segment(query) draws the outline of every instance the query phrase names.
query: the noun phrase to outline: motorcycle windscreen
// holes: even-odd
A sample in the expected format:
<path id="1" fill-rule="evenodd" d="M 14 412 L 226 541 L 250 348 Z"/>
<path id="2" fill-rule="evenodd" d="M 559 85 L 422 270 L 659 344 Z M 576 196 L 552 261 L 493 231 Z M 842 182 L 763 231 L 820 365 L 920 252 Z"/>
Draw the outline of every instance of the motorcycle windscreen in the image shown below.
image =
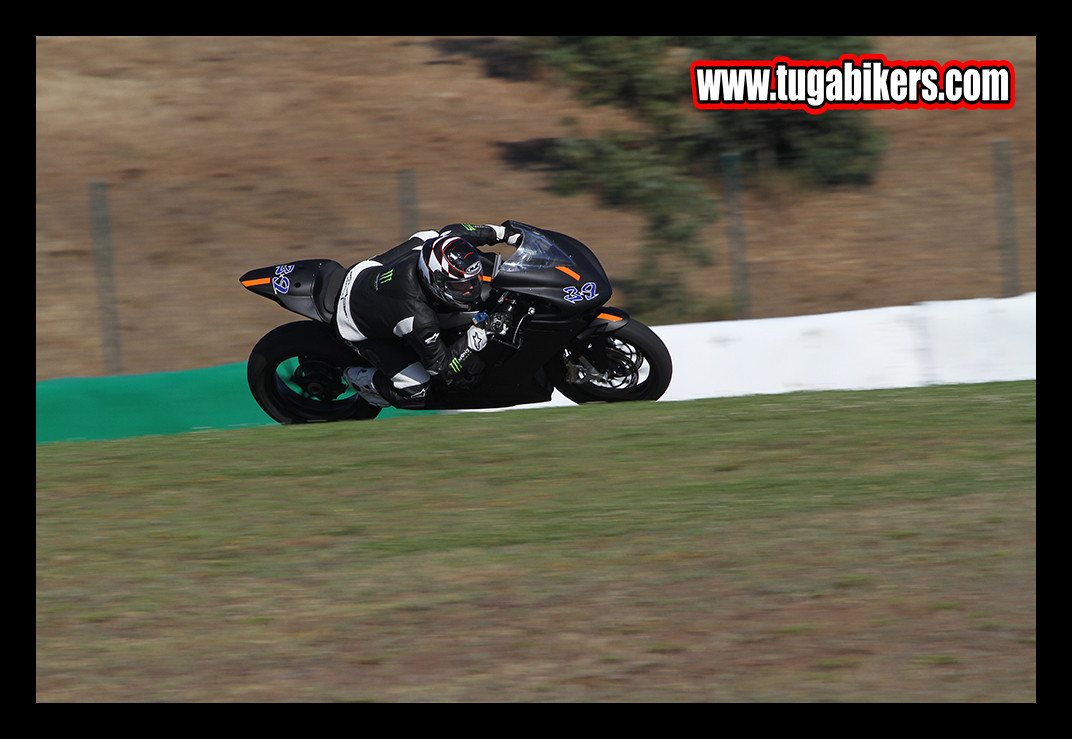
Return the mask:
<path id="1" fill-rule="evenodd" d="M 574 267 L 574 259 L 562 249 L 540 235 L 541 238 L 527 238 L 524 244 L 500 265 L 500 272 L 514 272 L 560 266 Z"/>

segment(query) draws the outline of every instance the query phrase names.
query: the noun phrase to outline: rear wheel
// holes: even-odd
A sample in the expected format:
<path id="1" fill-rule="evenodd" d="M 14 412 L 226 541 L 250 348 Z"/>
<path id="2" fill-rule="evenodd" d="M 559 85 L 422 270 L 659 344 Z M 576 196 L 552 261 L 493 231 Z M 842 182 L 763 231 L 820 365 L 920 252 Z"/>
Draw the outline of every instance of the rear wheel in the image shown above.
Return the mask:
<path id="1" fill-rule="evenodd" d="M 649 327 L 631 319 L 625 326 L 612 332 L 597 335 L 584 344 L 573 344 L 564 351 L 561 362 L 555 362 L 551 368 L 554 385 L 566 398 L 578 403 L 656 400 L 667 390 L 672 374 L 672 361 L 668 350 L 663 342 Z"/>
<path id="2" fill-rule="evenodd" d="M 247 366 L 247 378 L 252 394 L 262 409 L 280 424 L 293 424 L 374 418 L 381 410 L 367 403 L 349 387 L 342 376 L 346 367 L 360 362 L 358 356 L 338 340 L 330 326 L 318 322 L 304 321 L 282 325 L 266 334 L 252 350 Z"/>

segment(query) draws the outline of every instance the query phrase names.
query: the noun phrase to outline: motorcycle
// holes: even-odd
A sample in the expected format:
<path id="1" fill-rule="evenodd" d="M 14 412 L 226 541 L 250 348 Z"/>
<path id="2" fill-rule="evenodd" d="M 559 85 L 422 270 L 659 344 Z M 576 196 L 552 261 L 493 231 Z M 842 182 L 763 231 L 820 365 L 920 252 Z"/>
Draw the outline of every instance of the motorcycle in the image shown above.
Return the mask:
<path id="1" fill-rule="evenodd" d="M 424 407 L 427 411 L 501 408 L 549 401 L 555 388 L 574 403 L 658 400 L 666 390 L 672 377 L 671 354 L 655 332 L 620 309 L 606 305 L 612 294 L 610 281 L 592 250 L 576 239 L 561 233 L 509 220 L 507 225 L 521 234 L 521 240 L 508 258 L 498 253 L 481 253 L 486 262 L 480 302 L 468 312 L 441 314 L 441 334 L 448 342 L 468 329 L 476 318 L 485 326 L 489 341 L 480 356 L 486 367 L 474 383 L 458 385 L 435 384 Z M 343 341 L 332 323 L 346 268 L 334 260 L 308 259 L 250 270 L 239 281 L 246 288 L 307 319 L 282 325 L 263 336 L 252 349 L 247 365 L 247 382 L 259 406 L 278 423 L 293 424 L 375 418 L 381 409 L 368 403 L 342 379 L 346 367 L 363 365 L 358 346 Z"/>

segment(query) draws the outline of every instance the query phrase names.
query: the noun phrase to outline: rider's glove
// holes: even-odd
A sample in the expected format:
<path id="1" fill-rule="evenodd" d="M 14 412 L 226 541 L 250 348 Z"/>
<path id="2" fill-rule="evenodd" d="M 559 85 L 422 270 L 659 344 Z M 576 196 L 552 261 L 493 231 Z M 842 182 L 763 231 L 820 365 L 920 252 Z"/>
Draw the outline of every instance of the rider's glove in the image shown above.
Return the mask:
<path id="1" fill-rule="evenodd" d="M 488 317 L 486 313 L 480 312 L 473 317 L 472 324 L 467 331 L 467 344 L 470 349 L 478 352 L 482 350 L 486 347 L 488 341 L 485 326 Z"/>
<path id="2" fill-rule="evenodd" d="M 502 225 L 492 227 L 495 231 L 499 243 L 505 243 L 512 246 L 517 246 L 521 239 L 521 233 L 508 226 L 509 221 L 505 221 Z"/>

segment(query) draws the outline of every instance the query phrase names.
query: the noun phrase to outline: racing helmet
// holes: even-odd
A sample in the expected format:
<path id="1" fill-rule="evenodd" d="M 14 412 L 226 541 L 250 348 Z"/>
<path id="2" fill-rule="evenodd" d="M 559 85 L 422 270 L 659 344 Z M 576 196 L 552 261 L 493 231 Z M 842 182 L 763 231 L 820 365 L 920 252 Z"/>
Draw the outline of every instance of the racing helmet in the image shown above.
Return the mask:
<path id="1" fill-rule="evenodd" d="M 435 298 L 449 306 L 466 309 L 479 300 L 481 293 L 482 264 L 477 250 L 462 238 L 454 236 L 443 236 L 424 243 L 419 261 L 419 271 L 425 287 Z"/>

